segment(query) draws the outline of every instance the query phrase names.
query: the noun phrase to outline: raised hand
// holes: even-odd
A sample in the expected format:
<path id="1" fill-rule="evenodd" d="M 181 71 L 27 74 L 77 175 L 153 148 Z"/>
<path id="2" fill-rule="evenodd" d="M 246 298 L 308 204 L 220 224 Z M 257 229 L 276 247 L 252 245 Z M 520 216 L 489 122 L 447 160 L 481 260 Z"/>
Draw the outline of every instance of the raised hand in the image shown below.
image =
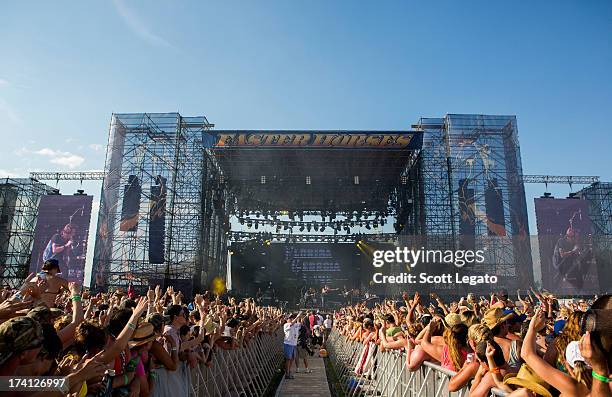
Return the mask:
<path id="1" fill-rule="evenodd" d="M 598 347 L 596 343 L 593 343 L 592 337 L 590 332 L 586 332 L 581 338 L 579 342 L 579 348 L 580 352 L 585 359 L 590 363 L 595 371 L 600 374 L 607 376 L 609 370 L 607 364 L 607 360 L 603 351 Z"/>
<path id="2" fill-rule="evenodd" d="M 81 290 L 80 286 L 75 282 L 69 282 L 68 284 L 68 288 L 70 292 L 71 296 L 78 295 L 80 294 Z"/>
<path id="3" fill-rule="evenodd" d="M 145 297 L 141 297 L 133 311 L 133 315 L 137 318 L 139 318 L 144 312 L 147 309 L 148 305 L 148 299 Z"/>
<path id="4" fill-rule="evenodd" d="M 156 292 L 149 286 L 149 288 L 147 292 L 147 298 L 149 302 L 154 302 L 156 296 Z"/>
<path id="5" fill-rule="evenodd" d="M 95 378 L 102 377 L 106 369 L 106 364 L 102 361 L 100 356 L 105 352 L 101 350 L 101 352 L 90 358 L 85 360 L 79 364 L 80 369 L 77 371 L 82 379 L 87 380 Z"/>
<path id="6" fill-rule="evenodd" d="M 489 342 L 487 342 L 487 346 L 485 352 L 486 357 L 492 362 L 493 358 L 494 355 L 496 350 L 494 346 Z"/>
<path id="7" fill-rule="evenodd" d="M 544 328 L 546 324 L 546 320 L 544 311 L 541 309 L 537 309 L 529 324 L 529 328 L 535 330 L 536 332 L 539 331 Z"/>
<path id="8" fill-rule="evenodd" d="M 0 319 L 8 319 L 17 316 L 17 312 L 24 309 L 31 307 L 31 302 L 27 302 L 15 301 L 6 300 L 0 304 Z"/>

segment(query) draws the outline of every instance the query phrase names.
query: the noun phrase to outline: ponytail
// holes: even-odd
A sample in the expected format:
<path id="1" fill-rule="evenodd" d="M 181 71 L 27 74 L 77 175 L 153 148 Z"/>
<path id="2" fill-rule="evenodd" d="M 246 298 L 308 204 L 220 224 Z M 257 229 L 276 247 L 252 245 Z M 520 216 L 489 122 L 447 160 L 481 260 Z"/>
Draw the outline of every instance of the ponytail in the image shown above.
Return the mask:
<path id="1" fill-rule="evenodd" d="M 592 372 L 591 368 L 586 365 L 584 361 L 576 361 L 573 369 L 572 367 L 572 372 L 576 381 L 586 386 L 588 390 L 591 390 L 592 384 Z"/>
<path id="2" fill-rule="evenodd" d="M 464 363 L 464 359 L 462 352 L 467 346 L 468 327 L 463 324 L 457 324 L 452 327 L 445 330 L 444 335 L 444 339 L 448 347 L 449 356 L 454 366 L 456 371 L 460 370 Z"/>

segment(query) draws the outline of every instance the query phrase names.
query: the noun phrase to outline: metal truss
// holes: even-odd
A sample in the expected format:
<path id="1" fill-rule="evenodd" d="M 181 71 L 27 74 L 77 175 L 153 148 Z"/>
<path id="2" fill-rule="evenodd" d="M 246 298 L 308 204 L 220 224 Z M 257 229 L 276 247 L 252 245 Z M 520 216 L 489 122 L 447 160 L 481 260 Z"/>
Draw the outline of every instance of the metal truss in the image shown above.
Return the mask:
<path id="1" fill-rule="evenodd" d="M 69 172 L 59 171 L 54 172 L 51 171 L 47 172 L 31 172 L 29 177 L 38 181 L 49 180 L 57 181 L 64 180 L 76 181 L 95 180 L 103 180 L 105 176 L 104 171 Z"/>
<path id="2" fill-rule="evenodd" d="M 39 202 L 42 195 L 53 193 L 53 188 L 37 181 L 30 179 L 19 179 L 5 178 L 0 180 L 0 285 L 14 288 L 18 287 L 28 274 L 29 269 Z"/>
<path id="3" fill-rule="evenodd" d="M 597 182 L 577 192 L 576 196 L 587 200 L 589 204 L 589 215 L 594 227 L 594 232 L 592 239 L 595 262 L 598 268 L 598 275 L 600 288 L 602 293 L 610 293 L 610 286 L 612 286 L 612 272 L 609 271 L 612 264 L 612 182 Z"/>
<path id="4" fill-rule="evenodd" d="M 361 240 L 384 242 L 395 242 L 398 238 L 396 233 L 348 234 L 344 235 L 324 234 L 285 234 L 269 233 L 241 232 L 233 231 L 229 233 L 230 240 L 234 242 L 242 242 L 254 240 L 261 240 L 262 243 L 283 242 L 321 242 L 328 243 L 355 242 Z"/>
<path id="5" fill-rule="evenodd" d="M 563 176 L 541 175 L 522 175 L 523 183 L 534 183 L 555 184 L 590 184 L 594 183 L 599 182 L 599 176 Z"/>
<path id="6" fill-rule="evenodd" d="M 415 195 L 414 222 L 404 233 L 427 236 L 427 244 L 438 249 L 461 249 L 467 240 L 477 249 L 486 248 L 487 272 L 506 276 L 502 282 L 509 286 L 531 284 L 533 279 L 529 240 L 525 237 L 529 236 L 527 213 L 523 181 L 516 176 L 522 175 L 522 170 L 515 116 L 460 115 L 450 114 L 443 118 L 421 119 L 417 127 L 424 132 L 424 142 L 416 170 L 411 171 L 419 181 L 419 192 Z M 489 207 L 493 197 L 501 202 L 502 224 L 494 224 Z M 468 208 L 460 198 L 461 186 L 469 186 L 471 196 Z M 464 236 L 466 223 L 474 230 L 472 236 Z"/>
<path id="7" fill-rule="evenodd" d="M 203 145 L 203 139 L 210 126 L 205 117 L 183 117 L 177 113 L 159 114 L 114 114 L 112 118 L 102 194 L 92 275 L 92 286 L 102 288 L 125 286 L 130 282 L 143 289 L 152 283 L 172 284 L 189 293 L 193 288 L 198 289 L 204 281 L 202 277 L 210 263 L 226 257 L 211 248 L 225 244 L 225 223 L 219 220 L 219 214 L 212 211 L 210 190 L 215 186 L 215 171 L 207 159 L 210 155 Z M 165 202 L 163 244 L 163 263 L 151 263 L 149 259 L 151 216 L 150 206 L 153 201 L 153 186 L 158 186 L 161 179 L 166 187 Z M 132 181 L 137 181 L 140 194 L 134 223 L 131 228 L 121 227 L 122 209 L 126 202 L 126 187 Z M 220 212 L 224 214 L 223 196 L 214 198 L 221 201 Z M 216 264 L 215 269 L 224 269 L 221 265 Z"/>

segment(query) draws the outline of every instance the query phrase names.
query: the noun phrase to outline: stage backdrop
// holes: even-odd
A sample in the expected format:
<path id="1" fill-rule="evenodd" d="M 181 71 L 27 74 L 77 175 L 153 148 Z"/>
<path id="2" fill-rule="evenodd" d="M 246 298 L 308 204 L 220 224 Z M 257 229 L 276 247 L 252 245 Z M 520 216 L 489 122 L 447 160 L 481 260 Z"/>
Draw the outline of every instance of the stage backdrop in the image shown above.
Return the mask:
<path id="1" fill-rule="evenodd" d="M 555 293 L 565 295 L 588 294 L 588 295 L 600 293 L 596 264 L 594 259 L 592 238 L 593 232 L 593 225 L 588 214 L 588 204 L 587 200 L 571 199 L 535 198 L 535 204 L 543 288 Z"/>
<path id="2" fill-rule="evenodd" d="M 40 201 L 30 266 L 30 272 L 39 272 L 44 261 L 51 258 L 58 259 L 62 278 L 82 284 L 83 280 L 89 227 L 93 196 L 85 195 L 50 195 L 42 197 Z M 65 248 L 60 252 L 53 252 L 53 245 Z"/>
<path id="3" fill-rule="evenodd" d="M 272 243 L 270 246 L 253 241 L 232 245 L 232 283 L 233 289 L 243 294 L 254 295 L 259 288 L 264 293 L 268 290 L 274 290 L 274 294 L 280 299 L 290 301 L 302 295 L 305 288 L 314 287 L 319 293 L 324 284 L 332 288 L 360 288 L 363 257 L 353 243 L 328 244 L 324 243 Z M 367 269 L 373 269 L 369 263 Z"/>

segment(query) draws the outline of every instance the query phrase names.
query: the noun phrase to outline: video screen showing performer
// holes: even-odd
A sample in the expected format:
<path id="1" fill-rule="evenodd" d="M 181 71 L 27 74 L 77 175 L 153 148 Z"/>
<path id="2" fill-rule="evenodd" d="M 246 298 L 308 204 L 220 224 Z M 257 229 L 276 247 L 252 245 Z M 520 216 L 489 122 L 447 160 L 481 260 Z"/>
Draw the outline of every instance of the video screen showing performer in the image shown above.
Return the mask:
<path id="1" fill-rule="evenodd" d="M 588 213 L 588 201 L 571 198 L 567 199 L 539 198 L 535 200 L 543 288 L 561 294 L 594 294 L 599 292 L 599 286 L 596 266 L 593 253 L 593 225 Z"/>
<path id="2" fill-rule="evenodd" d="M 30 266 L 30 272 L 38 273 L 42 268 L 43 264 L 51 261 L 56 262 L 61 271 L 61 277 L 69 281 L 74 281 L 80 284 L 83 283 L 92 201 L 92 196 L 84 195 L 63 196 L 59 195 L 51 195 L 41 197 Z"/>

